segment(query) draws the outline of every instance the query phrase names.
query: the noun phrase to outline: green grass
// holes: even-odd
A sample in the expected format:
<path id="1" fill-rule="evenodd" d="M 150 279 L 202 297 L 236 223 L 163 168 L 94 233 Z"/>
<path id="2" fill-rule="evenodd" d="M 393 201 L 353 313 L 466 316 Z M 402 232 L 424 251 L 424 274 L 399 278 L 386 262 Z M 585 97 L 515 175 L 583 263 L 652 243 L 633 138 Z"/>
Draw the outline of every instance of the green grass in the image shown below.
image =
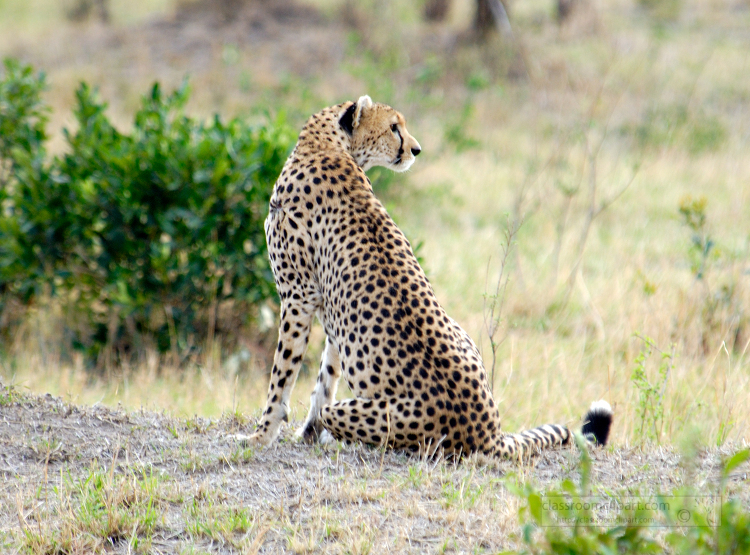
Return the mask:
<path id="1" fill-rule="evenodd" d="M 109 469 L 103 468 L 91 468 L 88 474 L 80 478 L 75 478 L 61 474 L 57 485 L 38 493 L 47 509 L 40 512 L 32 511 L 33 516 L 29 519 L 23 508 L 19 506 L 20 544 L 28 553 L 57 553 L 87 551 L 99 551 L 107 545 L 113 546 L 124 541 L 132 552 L 149 553 L 151 537 L 161 522 L 161 507 L 167 499 L 162 489 L 166 484 L 158 475 L 148 472 L 129 472 L 124 475 L 114 474 L 114 467 Z"/>
<path id="2" fill-rule="evenodd" d="M 236 537 L 245 534 L 254 527 L 254 518 L 247 509 L 236 507 L 230 507 L 214 501 L 209 494 L 205 494 L 199 499 L 194 498 L 188 505 L 185 511 L 186 530 L 191 539 L 209 538 L 217 541 L 233 543 Z"/>

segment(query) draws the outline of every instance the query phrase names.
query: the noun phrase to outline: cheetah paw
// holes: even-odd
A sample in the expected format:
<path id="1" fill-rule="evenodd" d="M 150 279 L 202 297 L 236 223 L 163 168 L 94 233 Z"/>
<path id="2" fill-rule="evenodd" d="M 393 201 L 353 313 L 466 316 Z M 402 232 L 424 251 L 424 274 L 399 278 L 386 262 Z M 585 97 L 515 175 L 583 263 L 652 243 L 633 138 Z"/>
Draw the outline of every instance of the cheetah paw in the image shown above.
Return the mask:
<path id="1" fill-rule="evenodd" d="M 323 429 L 319 437 L 319 443 L 322 445 L 330 445 L 335 443 L 336 441 L 335 437 L 326 429 Z"/>
<path id="2" fill-rule="evenodd" d="M 257 432 L 250 435 L 240 434 L 234 434 L 229 436 L 229 439 L 237 443 L 241 448 L 260 447 L 266 447 L 271 443 L 271 439 L 269 439 L 267 434 L 262 434 Z"/>
<path id="3" fill-rule="evenodd" d="M 295 436 L 301 441 L 307 444 L 313 444 L 320 441 L 321 435 L 324 429 L 320 421 L 308 421 L 296 431 Z"/>

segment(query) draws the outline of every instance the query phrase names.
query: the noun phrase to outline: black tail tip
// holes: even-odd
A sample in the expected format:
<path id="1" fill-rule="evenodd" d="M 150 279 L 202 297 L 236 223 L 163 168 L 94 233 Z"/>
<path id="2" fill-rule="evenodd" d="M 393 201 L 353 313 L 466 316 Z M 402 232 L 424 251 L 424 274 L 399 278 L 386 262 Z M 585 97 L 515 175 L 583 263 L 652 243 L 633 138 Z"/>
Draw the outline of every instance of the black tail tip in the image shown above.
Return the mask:
<path id="1" fill-rule="evenodd" d="M 613 418 L 613 412 L 609 403 L 603 400 L 600 400 L 592 403 L 584 418 L 584 423 L 581 432 L 585 438 L 594 443 L 600 445 L 606 445 L 608 438 Z"/>

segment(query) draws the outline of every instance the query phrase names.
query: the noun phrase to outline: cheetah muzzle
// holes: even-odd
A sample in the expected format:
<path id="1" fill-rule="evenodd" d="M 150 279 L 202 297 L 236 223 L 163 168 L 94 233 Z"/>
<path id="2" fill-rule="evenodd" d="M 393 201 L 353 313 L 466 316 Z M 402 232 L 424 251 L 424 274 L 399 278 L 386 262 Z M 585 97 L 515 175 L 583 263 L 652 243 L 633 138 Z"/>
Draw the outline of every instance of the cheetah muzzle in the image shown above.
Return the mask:
<path id="1" fill-rule="evenodd" d="M 568 427 L 550 424 L 515 434 L 501 432 L 499 412 L 493 398 L 480 354 L 470 336 L 442 309 L 408 241 L 374 195 L 365 171 L 378 164 L 399 172 L 409 169 L 422 147 L 407 130 L 404 117 L 392 108 L 365 97 L 327 108 L 309 118 L 275 185 L 265 226 L 269 256 L 281 304 L 279 338 L 271 374 L 266 408 L 250 443 L 267 446 L 276 438 L 289 410 L 289 401 L 308 342 L 313 317 L 317 314 L 327 337 L 308 417 L 298 433 L 303 441 L 314 442 L 327 438 L 456 455 L 477 452 L 498 456 L 521 457 L 545 448 L 570 442 L 571 433 Z M 612 410 L 604 400 L 591 405 L 582 431 L 593 443 L 606 444 L 612 420 Z M 343 375 L 355 397 L 336 401 L 337 383 Z"/>

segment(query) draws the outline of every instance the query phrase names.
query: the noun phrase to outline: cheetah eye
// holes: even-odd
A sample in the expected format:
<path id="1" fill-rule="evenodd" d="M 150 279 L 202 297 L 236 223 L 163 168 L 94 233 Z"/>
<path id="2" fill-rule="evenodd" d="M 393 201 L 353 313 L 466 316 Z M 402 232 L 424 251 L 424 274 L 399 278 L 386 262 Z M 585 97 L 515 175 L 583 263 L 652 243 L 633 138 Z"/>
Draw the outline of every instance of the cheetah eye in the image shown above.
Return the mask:
<path id="1" fill-rule="evenodd" d="M 398 133 L 398 125 L 394 123 L 394 124 L 391 125 L 391 131 L 394 133 Z"/>

